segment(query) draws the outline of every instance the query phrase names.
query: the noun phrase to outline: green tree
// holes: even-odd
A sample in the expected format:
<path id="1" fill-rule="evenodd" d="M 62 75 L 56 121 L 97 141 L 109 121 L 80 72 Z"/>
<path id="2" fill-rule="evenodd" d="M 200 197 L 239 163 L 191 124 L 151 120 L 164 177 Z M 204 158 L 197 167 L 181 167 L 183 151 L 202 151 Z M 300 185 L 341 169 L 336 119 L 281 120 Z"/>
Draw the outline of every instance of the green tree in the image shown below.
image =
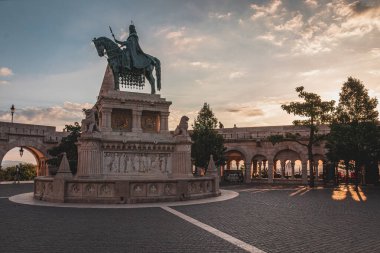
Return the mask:
<path id="1" fill-rule="evenodd" d="M 225 149 L 223 136 L 217 133 L 216 129 L 218 125 L 218 121 L 211 109 L 208 103 L 204 103 L 193 125 L 193 131 L 191 136 L 193 143 L 191 149 L 191 155 L 194 162 L 195 166 L 202 167 L 206 169 L 211 155 L 212 154 L 215 160 L 215 164 L 218 166 L 224 165 L 225 161 L 224 157 L 224 153 Z"/>
<path id="2" fill-rule="evenodd" d="M 325 138 L 325 134 L 318 134 L 319 126 L 330 122 L 334 107 L 335 101 L 322 101 L 319 95 L 304 91 L 304 87 L 300 86 L 295 89 L 298 93 L 298 97 L 304 100 L 304 102 L 292 102 L 287 105 L 281 105 L 281 108 L 289 114 L 293 114 L 305 118 L 302 120 L 294 120 L 293 124 L 297 126 L 303 126 L 309 128 L 309 135 L 306 141 L 302 139 L 300 134 L 294 134 L 288 133 L 284 135 L 274 135 L 269 137 L 269 139 L 273 144 L 284 141 L 293 141 L 307 148 L 310 172 L 310 179 L 309 183 L 310 187 L 314 187 L 313 149 L 313 145 L 316 144 Z"/>
<path id="3" fill-rule="evenodd" d="M 345 164 L 347 176 L 348 176 L 349 162 L 354 160 L 355 180 L 355 185 L 358 186 L 359 180 L 359 173 L 362 167 L 367 169 L 371 167 L 377 167 L 372 165 L 376 164 L 379 159 L 380 134 L 377 122 L 379 113 L 376 109 L 378 102 L 376 98 L 372 98 L 368 95 L 368 91 L 360 80 L 350 77 L 343 85 L 340 94 L 339 102 L 330 129 L 330 133 L 327 144 L 328 151 L 327 155 L 330 161 L 336 163 L 343 159 Z M 378 177 L 378 173 L 375 173 Z"/>
<path id="4" fill-rule="evenodd" d="M 68 132 L 68 135 L 62 139 L 59 145 L 48 150 L 49 154 L 55 158 L 53 158 L 48 160 L 48 164 L 51 165 L 58 167 L 60 163 L 61 159 L 60 155 L 64 152 L 66 152 L 68 160 L 69 160 L 70 168 L 73 174 L 75 174 L 77 170 L 78 153 L 76 143 L 78 139 L 79 136 L 80 138 L 80 132 L 81 128 L 78 122 L 75 122 L 74 125 L 65 125 L 64 131 Z"/>

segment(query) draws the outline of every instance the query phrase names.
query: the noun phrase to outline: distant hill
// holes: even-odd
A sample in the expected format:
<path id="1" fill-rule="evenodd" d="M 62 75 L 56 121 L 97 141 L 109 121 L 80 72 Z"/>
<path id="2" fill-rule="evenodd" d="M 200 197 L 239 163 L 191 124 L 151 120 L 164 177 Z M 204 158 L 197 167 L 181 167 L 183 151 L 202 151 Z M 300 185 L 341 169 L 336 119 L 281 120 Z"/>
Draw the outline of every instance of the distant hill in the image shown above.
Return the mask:
<path id="1" fill-rule="evenodd" d="M 2 169 L 3 169 L 17 165 L 21 163 L 26 163 L 21 161 L 4 160 L 3 160 L 1 164 Z"/>

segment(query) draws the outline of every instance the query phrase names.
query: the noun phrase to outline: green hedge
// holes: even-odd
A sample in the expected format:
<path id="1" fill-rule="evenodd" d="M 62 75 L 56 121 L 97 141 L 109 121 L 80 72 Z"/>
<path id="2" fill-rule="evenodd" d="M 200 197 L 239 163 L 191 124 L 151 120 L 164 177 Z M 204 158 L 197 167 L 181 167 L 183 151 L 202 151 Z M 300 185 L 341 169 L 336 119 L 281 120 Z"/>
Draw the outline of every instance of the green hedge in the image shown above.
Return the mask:
<path id="1" fill-rule="evenodd" d="M 36 174 L 37 166 L 32 164 L 26 163 L 25 163 L 17 165 L 20 167 L 20 181 L 24 181 L 33 180 L 36 176 Z M 11 166 L 0 170 L 0 181 L 14 181 L 16 178 L 16 166 Z"/>

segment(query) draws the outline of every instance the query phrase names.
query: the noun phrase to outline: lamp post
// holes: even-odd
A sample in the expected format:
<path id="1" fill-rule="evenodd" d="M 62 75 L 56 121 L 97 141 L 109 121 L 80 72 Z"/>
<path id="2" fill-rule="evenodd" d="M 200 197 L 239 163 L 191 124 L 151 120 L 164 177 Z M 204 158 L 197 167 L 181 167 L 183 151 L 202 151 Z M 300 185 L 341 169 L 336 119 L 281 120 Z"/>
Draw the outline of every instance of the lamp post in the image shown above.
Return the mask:
<path id="1" fill-rule="evenodd" d="M 10 109 L 11 110 L 11 114 L 12 118 L 11 121 L 13 124 L 13 116 L 15 111 L 15 107 L 13 103 Z"/>

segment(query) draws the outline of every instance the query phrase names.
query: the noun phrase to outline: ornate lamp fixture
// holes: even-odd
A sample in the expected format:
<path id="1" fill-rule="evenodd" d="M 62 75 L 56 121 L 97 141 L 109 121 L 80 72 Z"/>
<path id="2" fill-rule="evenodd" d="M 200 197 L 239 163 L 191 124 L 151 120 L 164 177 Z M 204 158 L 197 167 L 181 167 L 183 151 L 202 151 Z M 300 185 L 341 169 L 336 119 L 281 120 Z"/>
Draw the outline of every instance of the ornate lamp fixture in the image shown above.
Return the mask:
<path id="1" fill-rule="evenodd" d="M 13 116 L 16 108 L 15 107 L 13 103 L 10 109 L 11 110 L 11 114 L 12 118 L 11 121 L 13 124 Z"/>
<path id="2" fill-rule="evenodd" d="M 21 147 L 19 150 L 20 157 L 22 157 L 24 152 L 24 150 L 22 146 Z"/>

